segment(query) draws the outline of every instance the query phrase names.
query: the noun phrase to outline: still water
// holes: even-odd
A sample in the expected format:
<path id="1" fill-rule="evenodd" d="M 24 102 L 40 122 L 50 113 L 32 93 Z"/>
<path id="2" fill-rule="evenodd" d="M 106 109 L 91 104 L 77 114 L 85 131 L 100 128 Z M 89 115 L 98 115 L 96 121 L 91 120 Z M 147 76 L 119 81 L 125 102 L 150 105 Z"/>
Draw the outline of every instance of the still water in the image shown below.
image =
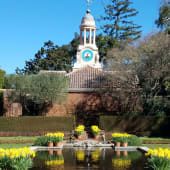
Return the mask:
<path id="1" fill-rule="evenodd" d="M 53 151 L 46 151 L 36 152 L 36 156 L 34 160 L 34 167 L 29 170 L 143 170 L 145 165 L 145 158 L 141 152 L 135 151 L 131 152 L 123 151 L 115 151 L 112 149 L 99 149 L 101 148 L 95 149 L 96 148 L 89 150 L 91 149 L 85 150 L 80 148 L 73 149 L 75 148 L 64 148 L 63 150 Z"/>

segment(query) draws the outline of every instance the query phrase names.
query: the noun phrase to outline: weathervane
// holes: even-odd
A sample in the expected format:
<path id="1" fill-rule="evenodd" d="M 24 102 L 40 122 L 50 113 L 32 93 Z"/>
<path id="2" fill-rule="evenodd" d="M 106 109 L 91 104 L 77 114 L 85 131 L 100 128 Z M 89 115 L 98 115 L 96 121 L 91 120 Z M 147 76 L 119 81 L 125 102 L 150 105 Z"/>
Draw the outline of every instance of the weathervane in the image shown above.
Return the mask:
<path id="1" fill-rule="evenodd" d="M 88 11 L 90 8 L 90 3 L 94 0 L 86 0 L 88 3 Z"/>

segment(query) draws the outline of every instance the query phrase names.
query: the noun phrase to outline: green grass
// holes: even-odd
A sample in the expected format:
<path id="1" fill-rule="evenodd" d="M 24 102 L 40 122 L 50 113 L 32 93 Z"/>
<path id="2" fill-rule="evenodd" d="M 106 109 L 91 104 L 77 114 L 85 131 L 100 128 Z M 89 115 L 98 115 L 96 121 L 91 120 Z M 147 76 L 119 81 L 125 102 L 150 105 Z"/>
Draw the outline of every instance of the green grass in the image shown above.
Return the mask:
<path id="1" fill-rule="evenodd" d="M 145 140 L 170 140 L 170 138 L 166 138 L 154 137 L 140 137 L 140 139 Z"/>
<path id="2" fill-rule="evenodd" d="M 0 144 L 0 148 L 5 148 L 3 149 L 8 148 L 20 148 L 25 147 L 29 147 L 33 144 Z"/>
<path id="3" fill-rule="evenodd" d="M 159 147 L 163 148 L 167 148 L 170 149 L 170 144 L 143 144 L 143 146 L 145 146 L 151 149 L 159 148 Z"/>
<path id="4" fill-rule="evenodd" d="M 0 140 L 35 140 L 40 136 L 31 137 L 27 137 L 19 136 L 17 137 L 0 137 Z"/>

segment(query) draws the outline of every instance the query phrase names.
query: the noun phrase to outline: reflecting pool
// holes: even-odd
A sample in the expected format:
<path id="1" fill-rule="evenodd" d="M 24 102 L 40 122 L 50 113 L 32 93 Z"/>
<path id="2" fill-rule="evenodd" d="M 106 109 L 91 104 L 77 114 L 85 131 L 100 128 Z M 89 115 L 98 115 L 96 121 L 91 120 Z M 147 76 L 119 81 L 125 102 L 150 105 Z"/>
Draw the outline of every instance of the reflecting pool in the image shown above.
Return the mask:
<path id="1" fill-rule="evenodd" d="M 65 149 L 54 151 L 55 150 L 44 151 L 40 151 L 36 152 L 36 156 L 34 160 L 34 167 L 29 170 L 74 170 L 78 169 L 85 170 L 139 170 L 143 170 L 145 165 L 144 165 L 146 160 L 144 156 L 141 152 L 137 151 L 114 151 L 113 149 L 103 148 L 84 149 L 82 148 L 63 148 Z"/>

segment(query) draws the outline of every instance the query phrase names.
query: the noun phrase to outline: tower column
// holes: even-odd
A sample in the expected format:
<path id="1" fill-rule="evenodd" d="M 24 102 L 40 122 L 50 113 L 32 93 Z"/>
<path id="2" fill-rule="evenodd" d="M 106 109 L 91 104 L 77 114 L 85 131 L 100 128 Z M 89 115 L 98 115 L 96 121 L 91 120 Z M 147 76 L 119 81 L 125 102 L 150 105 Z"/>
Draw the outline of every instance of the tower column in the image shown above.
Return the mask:
<path id="1" fill-rule="evenodd" d="M 89 38 L 89 44 L 93 43 L 91 42 L 92 38 L 91 40 L 92 37 L 91 36 L 92 34 L 91 33 L 92 31 L 90 27 Z"/>
<path id="2" fill-rule="evenodd" d="M 80 31 L 80 44 L 82 44 L 82 39 L 83 41 L 82 36 L 82 31 Z"/>
<path id="3" fill-rule="evenodd" d="M 95 46 L 95 29 L 93 32 L 93 43 Z"/>
<path id="4" fill-rule="evenodd" d="M 86 29 L 84 27 L 84 45 L 86 45 Z"/>

